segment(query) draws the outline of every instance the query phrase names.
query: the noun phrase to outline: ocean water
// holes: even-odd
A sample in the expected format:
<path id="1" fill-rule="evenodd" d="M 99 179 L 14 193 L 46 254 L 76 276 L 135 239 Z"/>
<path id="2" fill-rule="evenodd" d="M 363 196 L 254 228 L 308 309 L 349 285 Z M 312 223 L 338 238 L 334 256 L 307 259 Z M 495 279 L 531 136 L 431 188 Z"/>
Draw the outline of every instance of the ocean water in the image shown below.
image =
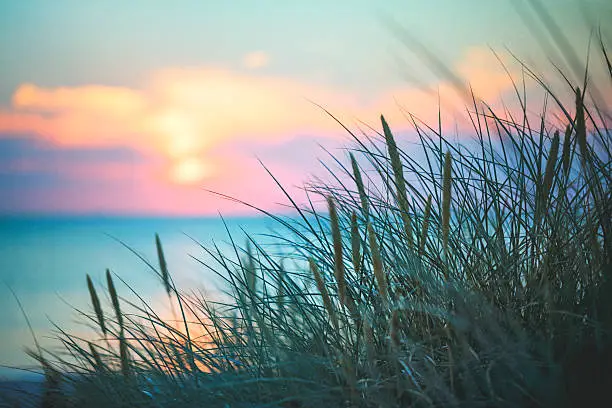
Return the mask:
<path id="1" fill-rule="evenodd" d="M 26 347 L 33 348 L 34 342 L 23 315 L 11 291 L 15 293 L 21 302 L 38 340 L 45 347 L 57 346 L 54 324 L 72 333 L 87 333 L 83 319 L 74 308 L 90 312 L 91 308 L 86 282 L 86 274 L 90 274 L 102 298 L 104 294 L 106 267 L 116 273 L 147 300 L 164 298 L 165 294 L 159 280 L 144 262 L 116 240 L 121 240 L 157 266 L 157 260 L 154 237 L 157 232 L 162 241 L 169 269 L 179 287 L 183 289 L 200 289 L 208 293 L 218 293 L 223 287 L 222 280 L 191 257 L 207 262 L 212 262 L 195 240 L 209 248 L 214 241 L 225 254 L 231 250 L 228 236 L 221 218 L 128 218 L 72 217 L 25 218 L 0 218 L 0 379 L 21 378 L 28 373 L 11 367 L 36 367 L 35 362 L 23 352 Z M 258 242 L 273 243 L 272 239 L 263 235 L 278 232 L 278 224 L 268 218 L 225 218 L 232 237 L 238 244 L 244 245 L 246 238 L 244 231 L 258 238 Z M 132 298 L 127 287 L 115 280 L 119 295 Z"/>

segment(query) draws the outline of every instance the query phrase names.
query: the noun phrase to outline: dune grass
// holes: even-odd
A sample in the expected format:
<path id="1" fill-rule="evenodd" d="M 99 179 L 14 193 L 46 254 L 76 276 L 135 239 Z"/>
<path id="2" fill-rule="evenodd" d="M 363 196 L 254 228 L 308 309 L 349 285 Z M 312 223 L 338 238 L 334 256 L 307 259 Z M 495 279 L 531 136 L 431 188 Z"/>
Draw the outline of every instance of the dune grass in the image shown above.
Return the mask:
<path id="1" fill-rule="evenodd" d="M 360 137 L 352 133 L 356 147 L 345 157 L 335 157 L 338 170 L 330 170 L 336 183 L 308 185 L 309 198 L 326 202 L 328 211 L 314 211 L 315 205 L 296 206 L 299 221 L 270 214 L 284 231 L 277 238 L 284 248 L 281 255 L 249 237 L 245 247 L 232 240 L 233 253 L 223 252 L 216 246 L 202 248 L 216 263 L 202 266 L 224 278 L 228 292 L 224 301 L 178 290 L 166 265 L 160 237 L 155 238 L 160 267 L 151 265 L 180 316 L 178 323 L 165 321 L 126 285 L 115 288 L 118 276 L 106 271 L 111 313 L 103 309 L 95 284 L 87 277 L 94 313 L 84 315 L 96 326 L 98 341 L 86 341 L 66 333 L 61 336 L 64 353 L 33 353 L 43 364 L 54 394 L 43 402 L 48 406 L 101 407 L 141 406 L 154 407 L 329 407 L 463 406 L 467 407 L 566 406 L 597 406 L 612 401 L 612 224 L 610 107 L 589 97 L 593 84 L 567 85 L 574 103 L 569 107 L 541 81 L 541 86 L 562 116 L 554 118 L 545 110 L 534 124 L 522 94 L 516 91 L 523 112 L 518 116 L 496 111 L 474 96 L 469 111 L 478 150 L 450 142 L 440 130 L 409 115 L 425 161 L 420 161 L 397 145 L 395 136 L 382 115 L 379 129 Z M 612 66 L 602 42 L 600 51 L 606 68 Z"/>

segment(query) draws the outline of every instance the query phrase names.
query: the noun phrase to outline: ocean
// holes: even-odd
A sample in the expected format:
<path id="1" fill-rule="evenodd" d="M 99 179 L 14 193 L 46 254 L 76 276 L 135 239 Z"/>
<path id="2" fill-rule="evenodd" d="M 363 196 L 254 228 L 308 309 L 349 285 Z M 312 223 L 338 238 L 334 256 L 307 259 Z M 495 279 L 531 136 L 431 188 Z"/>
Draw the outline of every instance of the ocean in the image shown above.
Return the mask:
<path id="1" fill-rule="evenodd" d="M 150 261 L 152 265 L 158 266 L 155 244 L 155 233 L 160 235 L 170 272 L 181 290 L 200 289 L 208 293 L 219 293 L 224 283 L 211 271 L 192 258 L 192 256 L 208 263 L 212 262 L 198 242 L 209 248 L 214 241 L 224 253 L 230 253 L 231 245 L 221 217 L 201 218 L 64 217 L 0 217 L 0 380 L 10 380 L 30 376 L 27 371 L 15 368 L 37 368 L 36 364 L 24 351 L 26 347 L 34 348 L 34 341 L 12 290 L 21 303 L 36 337 L 43 347 L 53 347 L 58 345 L 55 335 L 58 327 L 71 333 L 81 334 L 92 331 L 84 325 L 85 321 L 75 309 L 91 312 L 91 304 L 86 282 L 86 273 L 91 276 L 104 303 L 106 298 L 105 268 L 117 274 L 148 301 L 163 300 L 165 296 L 163 285 L 149 267 L 118 240 L 124 243 Z M 247 218 L 226 218 L 225 221 L 233 239 L 243 247 L 246 240 L 245 232 L 257 237 L 259 242 L 274 242 L 264 235 L 278 230 L 278 224 L 266 217 Z M 115 281 L 119 295 L 134 298 L 124 284 Z"/>

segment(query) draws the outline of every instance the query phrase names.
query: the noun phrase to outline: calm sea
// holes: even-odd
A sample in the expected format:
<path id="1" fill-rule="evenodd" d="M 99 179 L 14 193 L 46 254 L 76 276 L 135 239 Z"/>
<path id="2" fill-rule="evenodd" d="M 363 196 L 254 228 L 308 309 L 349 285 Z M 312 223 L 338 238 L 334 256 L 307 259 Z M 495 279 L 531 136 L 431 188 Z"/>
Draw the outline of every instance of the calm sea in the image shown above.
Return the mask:
<path id="1" fill-rule="evenodd" d="M 0 367 L 0 379 L 21 377 L 24 373 L 8 367 L 34 367 L 34 362 L 24 352 L 24 347 L 33 347 L 34 343 L 23 315 L 9 287 L 13 290 L 20 300 L 38 339 L 45 346 L 54 346 L 54 324 L 73 333 L 83 333 L 87 331 L 74 308 L 90 312 L 91 308 L 86 283 L 86 274 L 90 274 L 96 286 L 105 285 L 105 269 L 110 268 L 146 299 L 158 299 L 164 296 L 162 285 L 147 265 L 116 240 L 121 240 L 156 265 L 157 261 L 154 237 L 157 232 L 162 241 L 170 272 L 182 289 L 203 289 L 208 292 L 216 292 L 223 285 L 217 277 L 189 255 L 208 262 L 211 260 L 191 237 L 208 247 L 215 241 L 223 251 L 230 251 L 228 235 L 220 218 L 140 218 L 62 217 L 58 218 L 0 218 Z M 278 229 L 275 223 L 268 218 L 230 218 L 225 220 L 234 239 L 242 246 L 246 239 L 243 230 L 265 241 L 271 239 L 260 236 Z M 123 284 L 117 283 L 120 296 L 129 296 L 129 291 Z"/>

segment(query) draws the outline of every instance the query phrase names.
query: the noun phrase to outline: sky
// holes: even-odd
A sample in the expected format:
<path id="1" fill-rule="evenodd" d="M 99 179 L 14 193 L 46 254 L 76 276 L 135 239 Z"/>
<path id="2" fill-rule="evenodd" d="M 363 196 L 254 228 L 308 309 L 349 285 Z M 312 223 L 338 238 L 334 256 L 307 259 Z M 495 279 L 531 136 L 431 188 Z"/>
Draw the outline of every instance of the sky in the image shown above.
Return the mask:
<path id="1" fill-rule="evenodd" d="M 520 17 L 533 14 L 527 0 L 440 0 L 424 1 L 408 0 L 176 1 L 146 0 L 117 1 L 39 0 L 20 1 L 0 0 L 0 214 L 29 214 L 204 215 L 249 213 L 247 208 L 215 196 L 206 190 L 221 192 L 269 210 L 279 210 L 286 200 L 257 158 L 292 192 L 320 168 L 317 160 L 325 155 L 320 145 L 340 154 L 352 144 L 346 132 L 314 103 L 320 104 L 353 128 L 361 121 L 378 128 L 382 113 L 396 132 L 409 140 L 411 129 L 399 106 L 434 124 L 438 113 L 437 97 L 424 89 L 434 89 L 453 103 L 452 88 L 447 79 L 436 75 L 392 28 L 391 19 L 423 44 L 485 100 L 497 100 L 511 92 L 512 84 L 491 49 L 507 64 L 511 75 L 519 75 L 508 50 L 534 65 L 546 64 L 548 57 L 534 38 L 539 26 Z M 581 54 L 585 54 L 588 37 L 584 22 L 612 21 L 612 6 L 604 0 L 541 0 Z M 602 26 L 604 36 L 612 38 L 610 26 Z M 451 126 L 457 118 L 451 113 L 445 120 Z"/>

